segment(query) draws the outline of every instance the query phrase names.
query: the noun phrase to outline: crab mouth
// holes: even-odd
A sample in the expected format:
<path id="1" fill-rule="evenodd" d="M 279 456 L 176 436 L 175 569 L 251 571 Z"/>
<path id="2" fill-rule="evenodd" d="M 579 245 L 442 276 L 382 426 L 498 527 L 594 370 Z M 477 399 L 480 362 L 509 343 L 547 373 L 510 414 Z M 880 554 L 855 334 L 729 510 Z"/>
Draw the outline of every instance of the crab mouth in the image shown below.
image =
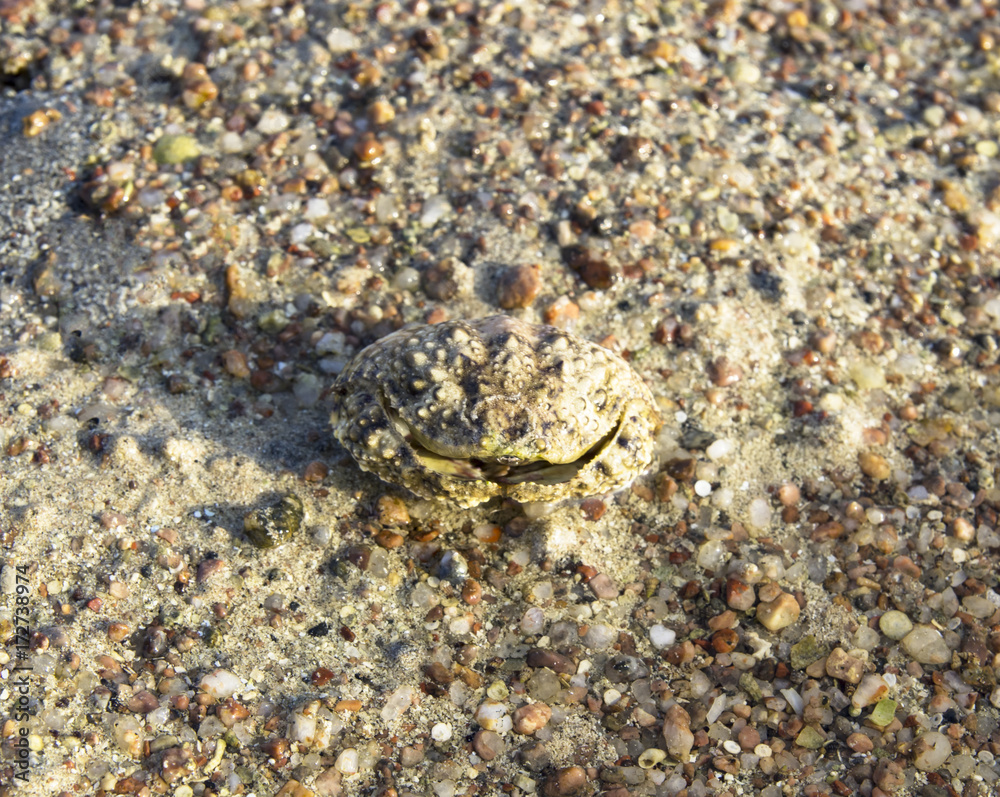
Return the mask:
<path id="1" fill-rule="evenodd" d="M 544 485 L 562 484 L 574 480 L 583 469 L 596 460 L 618 435 L 624 420 L 624 414 L 610 431 L 575 460 L 567 463 L 553 463 L 543 458 L 523 459 L 512 456 L 458 458 L 436 451 L 432 442 L 412 428 L 395 409 L 385 403 L 384 407 L 398 432 L 410 447 L 421 465 L 431 471 L 455 479 L 467 481 L 486 481 L 507 486 L 529 483 Z"/>

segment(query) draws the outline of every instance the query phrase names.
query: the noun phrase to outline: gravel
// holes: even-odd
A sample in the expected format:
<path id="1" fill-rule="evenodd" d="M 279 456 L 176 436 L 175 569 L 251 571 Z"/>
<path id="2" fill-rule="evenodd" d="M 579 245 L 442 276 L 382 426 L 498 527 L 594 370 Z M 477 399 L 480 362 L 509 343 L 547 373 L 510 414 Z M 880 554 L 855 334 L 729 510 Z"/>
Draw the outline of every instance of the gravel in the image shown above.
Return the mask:
<path id="1" fill-rule="evenodd" d="M 0 167 L 0 498 L 2 667 L 28 677 L 27 706 L 12 703 L 4 738 L 25 740 L 26 791 L 51 793 L 390 794 L 806 795 L 996 793 L 1000 776 L 1000 532 L 1000 304 L 996 30 L 980 6 L 713 3 L 704 6 L 374 3 L 238 3 L 47 4 L 17 0 L 0 8 L 0 128 L 6 145 Z M 403 327 L 500 313 L 557 326 L 618 353 L 649 387 L 663 420 L 652 466 L 625 491 L 562 504 L 489 503 L 471 509 L 415 498 L 360 472 L 330 435 L 331 383 L 363 347 Z"/>

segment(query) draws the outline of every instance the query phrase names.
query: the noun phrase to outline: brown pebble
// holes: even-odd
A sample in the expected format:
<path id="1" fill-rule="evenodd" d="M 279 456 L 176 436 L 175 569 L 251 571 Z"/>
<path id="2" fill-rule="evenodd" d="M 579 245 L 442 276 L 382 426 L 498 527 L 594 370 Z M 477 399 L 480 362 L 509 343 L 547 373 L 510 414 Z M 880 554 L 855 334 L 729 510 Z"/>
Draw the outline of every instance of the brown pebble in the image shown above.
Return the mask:
<path id="1" fill-rule="evenodd" d="M 585 519 L 589 521 L 598 521 L 605 513 L 607 508 L 605 503 L 601 498 L 595 497 L 590 497 L 581 502 L 580 509 Z"/>
<path id="2" fill-rule="evenodd" d="M 312 673 L 310 677 L 310 683 L 315 686 L 322 687 L 329 683 L 334 676 L 334 672 L 324 667 L 317 667 Z"/>
<path id="3" fill-rule="evenodd" d="M 375 540 L 378 545 L 388 550 L 392 550 L 401 546 L 405 540 L 404 536 L 398 533 L 387 530 L 381 530 L 375 535 Z"/>
<path id="4" fill-rule="evenodd" d="M 381 160 L 384 154 L 384 147 L 376 138 L 373 133 L 367 133 L 354 145 L 354 153 L 361 166 L 370 167 L 377 165 Z"/>
<path id="5" fill-rule="evenodd" d="M 563 260 L 580 278 L 588 287 L 594 290 L 607 290 L 617 281 L 618 277 L 617 269 L 600 253 L 583 246 L 570 246 L 563 249 Z"/>
<path id="6" fill-rule="evenodd" d="M 711 635 L 710 640 L 713 650 L 717 653 L 728 653 L 734 650 L 739 642 L 739 637 L 737 632 L 732 629 L 720 629 Z"/>
<path id="7" fill-rule="evenodd" d="M 315 483 L 322 482 L 328 474 L 329 470 L 328 466 L 319 460 L 308 463 L 303 472 L 303 478 L 306 482 Z"/>
<path id="8" fill-rule="evenodd" d="M 120 642 L 127 638 L 131 632 L 130 626 L 128 624 L 121 622 L 112 622 L 108 627 L 108 637 L 113 641 Z"/>
<path id="9" fill-rule="evenodd" d="M 223 571 L 226 566 L 225 561 L 217 558 L 212 559 L 206 559 L 199 563 L 196 576 L 196 582 L 199 584 L 203 583 L 213 576 Z"/>
<path id="10" fill-rule="evenodd" d="M 874 744 L 871 738 L 865 734 L 860 732 L 854 732 L 847 737 L 846 744 L 853 752 L 861 754 L 870 752 L 874 749 Z"/>
<path id="11" fill-rule="evenodd" d="M 760 743 L 761 739 L 760 733 L 757 729 L 750 726 L 744 726 L 739 732 L 737 738 L 738 742 L 743 750 L 749 752 L 753 750 Z"/>
<path id="12" fill-rule="evenodd" d="M 737 383 L 742 379 L 742 369 L 737 365 L 733 363 L 726 357 L 720 357 L 708 365 L 708 374 L 713 384 L 719 387 L 727 387 Z"/>
<path id="13" fill-rule="evenodd" d="M 237 723 L 248 718 L 250 714 L 249 710 L 242 704 L 230 696 L 224 700 L 223 703 L 216 707 L 216 715 L 225 727 L 231 728 Z"/>
<path id="14" fill-rule="evenodd" d="M 497 284 L 497 299 L 500 306 L 505 309 L 516 309 L 530 306 L 538 294 L 541 286 L 540 271 L 540 266 L 536 264 L 523 264 L 505 268 L 500 274 Z"/>
<path id="15" fill-rule="evenodd" d="M 891 474 L 891 469 L 890 465 L 886 459 L 880 455 L 870 452 L 863 452 L 858 457 L 859 465 L 863 473 L 870 478 L 876 481 L 883 481 L 888 479 Z"/>
<path id="16" fill-rule="evenodd" d="M 599 573 L 587 582 L 587 586 L 598 599 L 605 600 L 613 600 L 619 596 L 619 591 L 609 576 L 603 573 Z"/>
<path id="17" fill-rule="evenodd" d="M 516 732 L 526 735 L 531 735 L 541 728 L 546 726 L 552 715 L 552 710 L 546 703 L 537 702 L 520 707 L 513 713 L 513 727 Z"/>
<path id="18" fill-rule="evenodd" d="M 579 766 L 569 766 L 558 770 L 546 779 L 543 789 L 544 797 L 567 797 L 579 793 L 584 787 L 588 781 L 586 770 Z"/>
<path id="19" fill-rule="evenodd" d="M 290 746 L 288 740 L 284 738 L 279 737 L 267 740 L 261 744 L 261 749 L 265 756 L 267 756 L 269 765 L 276 770 L 282 768 L 288 761 L 288 755 Z"/>
<path id="20" fill-rule="evenodd" d="M 128 701 L 127 706 L 130 712 L 146 715 L 159 707 L 159 702 L 155 695 L 146 690 L 142 690 L 134 694 Z"/>
<path id="21" fill-rule="evenodd" d="M 461 596 L 464 602 L 470 605 L 476 605 L 481 601 L 482 595 L 482 588 L 479 582 L 473 579 L 466 579 L 463 585 Z"/>
<path id="22" fill-rule="evenodd" d="M 526 655 L 526 663 L 529 667 L 538 668 L 547 668 L 557 673 L 566 674 L 572 674 L 576 672 L 576 667 L 573 663 L 567 656 L 548 650 L 540 648 L 531 648 Z"/>
<path id="23" fill-rule="evenodd" d="M 472 743 L 474 751 L 485 761 L 491 761 L 499 755 L 504 752 L 505 744 L 502 738 L 496 732 L 481 729 L 474 735 Z"/>

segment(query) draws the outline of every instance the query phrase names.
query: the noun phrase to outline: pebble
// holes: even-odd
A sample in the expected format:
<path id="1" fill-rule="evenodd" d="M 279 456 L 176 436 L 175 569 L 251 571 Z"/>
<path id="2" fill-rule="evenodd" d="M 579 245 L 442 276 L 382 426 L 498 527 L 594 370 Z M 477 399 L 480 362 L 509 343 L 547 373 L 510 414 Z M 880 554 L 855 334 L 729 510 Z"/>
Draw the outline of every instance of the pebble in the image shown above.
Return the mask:
<path id="1" fill-rule="evenodd" d="M 200 148 L 196 139 L 192 136 L 184 134 L 164 135 L 159 138 L 153 148 L 153 157 L 156 162 L 162 165 L 177 165 L 196 158 L 200 155 Z"/>
<path id="2" fill-rule="evenodd" d="M 859 466 L 864 474 L 876 481 L 885 481 L 891 476 L 891 468 L 889 462 L 883 456 L 870 452 L 863 452 L 858 456 Z"/>
<path id="3" fill-rule="evenodd" d="M 857 708 L 863 708 L 878 701 L 888 693 L 889 688 L 883 677 L 878 674 L 868 674 L 863 677 L 851 698 L 852 705 Z"/>
<path id="4" fill-rule="evenodd" d="M 853 684 L 859 683 L 864 670 L 864 663 L 861 659 L 851 656 L 841 648 L 837 647 L 833 649 L 827 657 L 825 667 L 828 676 Z"/>
<path id="5" fill-rule="evenodd" d="M 934 771 L 942 767 L 951 755 L 952 747 L 949 738 L 943 733 L 935 731 L 927 731 L 917 738 L 913 745 L 912 750 L 914 765 L 918 769 L 925 772 Z"/>
<path id="6" fill-rule="evenodd" d="M 654 624 L 649 631 L 649 636 L 651 644 L 658 649 L 662 649 L 670 647 L 676 640 L 676 632 L 660 624 Z"/>
<path id="7" fill-rule="evenodd" d="M 687 762 L 694 744 L 694 735 L 690 729 L 691 721 L 690 714 L 676 702 L 667 709 L 664 721 L 662 733 L 667 751 L 671 756 L 682 762 Z"/>
<path id="8" fill-rule="evenodd" d="M 766 529 L 771 525 L 773 513 L 769 504 L 764 498 L 756 498 L 751 501 L 747 518 L 749 525 L 755 529 L 760 530 Z"/>
<path id="9" fill-rule="evenodd" d="M 771 601 L 761 603 L 757 608 L 756 618 L 766 628 L 772 632 L 776 632 L 793 624 L 798 620 L 801 610 L 797 601 L 792 595 L 783 592 Z"/>
<path id="10" fill-rule="evenodd" d="M 879 627 L 882 633 L 890 639 L 897 641 L 902 639 L 907 636 L 913 628 L 913 624 L 905 613 L 898 610 L 889 610 L 882 615 L 879 619 Z"/>
<path id="11" fill-rule="evenodd" d="M 570 797 L 581 792 L 586 785 L 588 780 L 586 770 L 579 766 L 570 766 L 559 769 L 546 779 L 543 789 L 544 797 Z"/>
<path id="12" fill-rule="evenodd" d="M 215 700 L 223 700 L 230 697 L 243 687 L 241 680 L 231 671 L 219 668 L 204 676 L 199 683 L 199 688 Z"/>
<path id="13" fill-rule="evenodd" d="M 501 308 L 508 309 L 518 309 L 530 306 L 537 296 L 541 287 L 540 266 L 536 264 L 525 264 L 507 267 L 501 271 L 497 283 L 497 301 Z"/>
<path id="14" fill-rule="evenodd" d="M 901 640 L 901 644 L 906 653 L 916 661 L 922 664 L 945 664 L 950 662 L 952 658 L 951 651 L 941 634 L 937 629 L 929 625 L 917 625 Z"/>
<path id="15" fill-rule="evenodd" d="M 502 738 L 497 733 L 487 730 L 478 730 L 473 738 L 473 748 L 478 755 L 485 761 L 490 761 L 502 754 L 505 750 L 506 746 Z"/>
<path id="16" fill-rule="evenodd" d="M 515 710 L 513 717 L 513 728 L 518 734 L 531 735 L 547 725 L 552 716 L 552 709 L 544 703 L 538 702 L 523 706 Z"/>

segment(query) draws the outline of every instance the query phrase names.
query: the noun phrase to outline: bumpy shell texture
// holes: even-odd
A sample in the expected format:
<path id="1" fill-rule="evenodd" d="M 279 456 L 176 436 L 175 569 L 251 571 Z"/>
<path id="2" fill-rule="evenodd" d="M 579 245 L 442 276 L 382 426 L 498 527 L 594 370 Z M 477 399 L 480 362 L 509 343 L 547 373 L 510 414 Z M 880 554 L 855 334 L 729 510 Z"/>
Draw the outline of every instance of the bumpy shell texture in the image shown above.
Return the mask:
<path id="1" fill-rule="evenodd" d="M 363 469 L 424 497 L 445 499 L 467 508 L 501 495 L 523 502 L 546 502 L 607 492 L 626 486 L 650 465 L 659 418 L 648 388 L 624 360 L 600 346 L 548 326 L 526 324 L 508 316 L 500 315 L 474 320 L 460 320 L 397 331 L 366 348 L 349 363 L 334 385 L 335 406 L 331 420 L 336 437 Z"/>

